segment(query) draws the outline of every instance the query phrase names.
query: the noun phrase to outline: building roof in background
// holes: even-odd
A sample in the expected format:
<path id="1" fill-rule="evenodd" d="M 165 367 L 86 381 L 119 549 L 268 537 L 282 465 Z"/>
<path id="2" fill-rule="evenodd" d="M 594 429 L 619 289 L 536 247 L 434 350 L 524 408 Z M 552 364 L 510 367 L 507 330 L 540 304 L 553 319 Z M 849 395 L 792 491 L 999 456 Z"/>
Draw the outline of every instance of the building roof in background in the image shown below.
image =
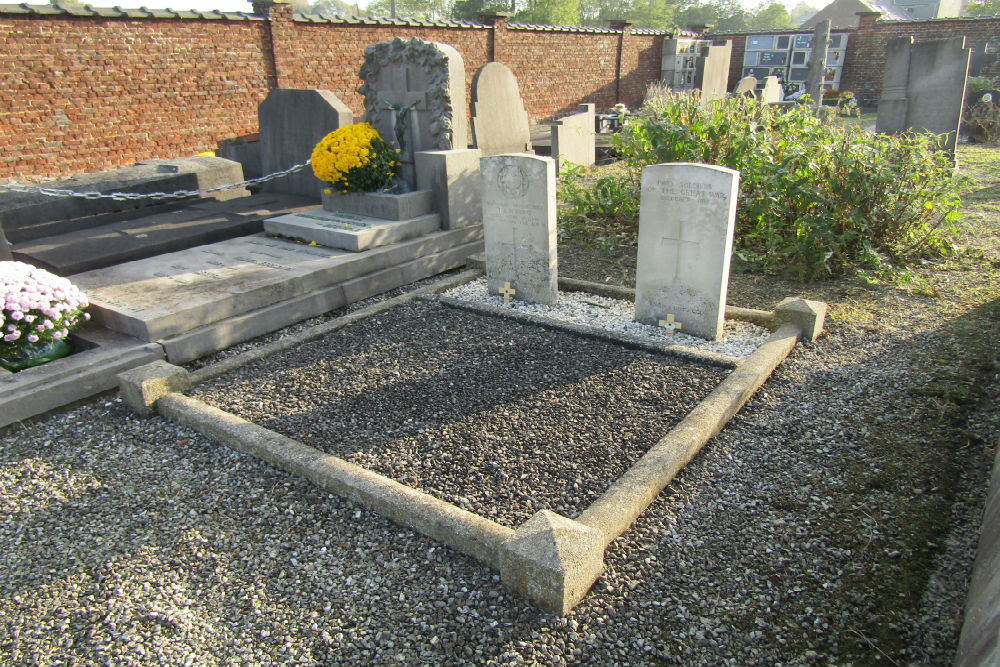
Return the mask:
<path id="1" fill-rule="evenodd" d="M 834 0 L 799 26 L 806 29 L 812 29 L 821 21 L 827 19 L 831 20 L 831 29 L 853 27 L 857 27 L 859 22 L 858 13 L 880 12 L 884 20 L 904 20 L 904 18 L 896 14 L 888 7 L 888 3 L 884 4 L 867 0 Z"/>

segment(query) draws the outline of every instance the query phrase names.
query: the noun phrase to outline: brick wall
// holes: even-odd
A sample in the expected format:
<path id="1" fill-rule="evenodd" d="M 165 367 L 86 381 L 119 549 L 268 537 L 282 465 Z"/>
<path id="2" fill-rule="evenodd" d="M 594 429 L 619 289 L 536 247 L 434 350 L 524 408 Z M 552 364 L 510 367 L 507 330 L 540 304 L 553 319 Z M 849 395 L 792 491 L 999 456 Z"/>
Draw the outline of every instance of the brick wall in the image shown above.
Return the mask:
<path id="1" fill-rule="evenodd" d="M 0 178 L 30 175 L 56 176 L 127 165 L 144 158 L 189 155 L 213 147 L 217 139 L 256 131 L 256 105 L 267 93 L 266 71 L 262 66 L 264 22 L 257 20 L 230 21 L 178 19 L 143 19 L 0 14 L 0 140 Z"/>
<path id="2" fill-rule="evenodd" d="M 529 117 L 539 120 L 575 111 L 578 103 L 593 102 L 602 110 L 620 101 L 637 107 L 648 82 L 659 78 L 661 34 L 619 28 L 561 28 L 508 25 L 504 16 L 492 17 L 483 24 L 452 22 L 361 21 L 321 16 L 293 16 L 290 5 L 255 0 L 255 14 L 88 8 L 61 9 L 53 6 L 0 5 L 0 78 L 5 93 L 0 99 L 0 179 L 50 178 L 123 166 L 142 159 L 188 155 L 215 148 L 219 140 L 257 132 L 257 106 L 273 87 L 330 89 L 359 116 L 363 111 L 358 73 L 369 43 L 412 37 L 452 44 L 464 57 L 467 89 L 476 70 L 491 59 L 507 64 L 517 76 Z"/>

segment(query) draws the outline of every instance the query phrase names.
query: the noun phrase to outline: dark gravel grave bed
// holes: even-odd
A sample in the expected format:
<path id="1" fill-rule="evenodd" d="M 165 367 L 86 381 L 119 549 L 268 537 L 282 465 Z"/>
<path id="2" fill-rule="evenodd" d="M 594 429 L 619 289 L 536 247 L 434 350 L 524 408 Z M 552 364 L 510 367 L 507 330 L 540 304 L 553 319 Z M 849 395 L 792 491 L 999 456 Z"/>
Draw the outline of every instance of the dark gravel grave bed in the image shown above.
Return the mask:
<path id="1" fill-rule="evenodd" d="M 727 376 L 725 371 L 497 318 L 466 313 L 428 302 L 414 302 L 256 363 L 197 387 L 191 394 L 210 404 L 513 528 L 543 508 L 574 518 Z"/>

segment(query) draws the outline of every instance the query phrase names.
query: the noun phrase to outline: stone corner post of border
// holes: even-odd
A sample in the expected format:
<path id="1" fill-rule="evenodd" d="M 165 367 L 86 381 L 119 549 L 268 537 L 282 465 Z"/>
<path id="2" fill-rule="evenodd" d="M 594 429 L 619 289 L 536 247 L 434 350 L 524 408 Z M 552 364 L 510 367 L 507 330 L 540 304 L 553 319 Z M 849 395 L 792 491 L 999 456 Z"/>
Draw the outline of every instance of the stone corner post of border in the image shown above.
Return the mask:
<path id="1" fill-rule="evenodd" d="M 122 372 L 117 376 L 120 394 L 124 402 L 137 414 L 143 417 L 149 417 L 156 414 L 156 402 L 162 397 L 172 393 L 187 391 L 192 386 L 188 372 L 183 368 L 160 360 Z"/>

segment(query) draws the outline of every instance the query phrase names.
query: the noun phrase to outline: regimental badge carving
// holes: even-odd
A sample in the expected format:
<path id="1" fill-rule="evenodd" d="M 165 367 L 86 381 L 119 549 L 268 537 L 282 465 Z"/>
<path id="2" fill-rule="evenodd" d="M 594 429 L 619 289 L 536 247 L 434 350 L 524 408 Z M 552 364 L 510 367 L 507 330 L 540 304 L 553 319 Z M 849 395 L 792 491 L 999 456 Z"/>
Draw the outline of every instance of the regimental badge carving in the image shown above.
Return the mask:
<path id="1" fill-rule="evenodd" d="M 513 198 L 523 198 L 527 192 L 528 186 L 528 178 L 523 168 L 517 164 L 506 164 L 498 171 L 498 186 L 502 193 L 507 196 Z"/>

